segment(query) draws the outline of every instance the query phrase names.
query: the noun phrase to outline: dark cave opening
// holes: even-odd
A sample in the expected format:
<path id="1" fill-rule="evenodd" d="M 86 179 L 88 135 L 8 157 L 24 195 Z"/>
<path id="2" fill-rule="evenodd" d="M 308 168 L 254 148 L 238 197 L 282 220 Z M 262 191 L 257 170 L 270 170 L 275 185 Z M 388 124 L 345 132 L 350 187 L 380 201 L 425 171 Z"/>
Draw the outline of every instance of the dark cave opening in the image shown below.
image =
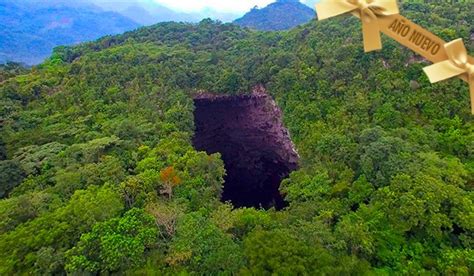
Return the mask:
<path id="1" fill-rule="evenodd" d="M 256 88 L 251 95 L 233 96 L 218 96 L 210 94 L 200 94 L 194 98 L 195 110 L 194 114 L 196 130 L 193 140 L 194 147 L 198 150 L 205 151 L 209 154 L 220 152 L 225 165 L 226 174 L 222 201 L 231 201 L 234 207 L 256 207 L 281 209 L 285 206 L 285 202 L 279 191 L 279 187 L 282 180 L 298 167 L 298 156 L 287 130 L 283 125 L 281 117 L 281 112 L 271 97 L 261 88 Z"/>

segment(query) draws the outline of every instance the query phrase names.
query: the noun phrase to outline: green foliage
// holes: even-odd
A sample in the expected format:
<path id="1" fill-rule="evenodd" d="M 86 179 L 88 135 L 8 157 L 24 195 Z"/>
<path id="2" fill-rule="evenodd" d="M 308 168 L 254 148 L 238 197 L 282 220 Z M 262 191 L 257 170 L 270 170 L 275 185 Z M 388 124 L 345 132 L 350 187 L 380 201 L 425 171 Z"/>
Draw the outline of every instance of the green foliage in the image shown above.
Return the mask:
<path id="1" fill-rule="evenodd" d="M 236 239 L 242 240 L 244 237 L 257 228 L 271 228 L 276 227 L 277 224 L 269 213 L 263 210 L 257 210 L 253 208 L 242 208 L 233 210 L 231 205 L 226 204 L 221 206 L 212 213 L 211 220 L 215 224 L 222 230 L 233 236 Z"/>
<path id="2" fill-rule="evenodd" d="M 4 64 L 0 64 L 0 82 L 2 82 L 8 79 L 17 75 L 24 74 L 28 73 L 28 69 L 26 68 L 21 64 L 13 62 L 8 62 Z"/>
<path id="3" fill-rule="evenodd" d="M 61 144 L 53 142 L 53 143 L 46 144 L 41 146 L 34 145 L 22 148 L 17 151 L 14 156 L 14 160 L 17 160 L 23 170 L 28 175 L 36 175 L 41 174 L 42 169 L 49 166 L 52 159 L 54 157 L 62 150 L 66 147 Z"/>
<path id="4" fill-rule="evenodd" d="M 199 212 L 188 214 L 179 222 L 176 233 L 170 246 L 171 251 L 167 261 L 172 266 L 176 266 L 178 270 L 187 269 L 198 274 L 217 274 L 222 273 L 229 274 L 237 272 L 242 265 L 243 259 L 241 248 L 228 236 Z"/>
<path id="5" fill-rule="evenodd" d="M 293 173 L 290 179 L 284 180 L 282 184 L 281 189 L 282 193 L 286 194 L 286 199 L 292 202 L 296 202 L 313 201 L 320 199 L 330 194 L 332 185 L 331 180 L 326 172 L 316 172 L 315 176 L 310 176 L 301 171 Z"/>
<path id="6" fill-rule="evenodd" d="M 320 245 L 314 244 L 309 244 L 304 241 L 299 239 L 287 231 L 283 230 L 275 230 L 270 232 L 262 231 L 256 231 L 248 236 L 244 246 L 246 255 L 248 258 L 248 267 L 243 269 L 244 274 L 259 275 L 288 275 L 299 274 L 303 275 L 328 274 L 360 274 L 367 273 L 368 269 L 368 265 L 364 263 L 360 263 L 354 258 L 347 257 L 339 259 Z"/>
<path id="7" fill-rule="evenodd" d="M 2 262 L 0 269 L 1 274 L 9 274 L 30 271 L 34 271 L 38 273 L 56 273 L 63 270 L 64 262 L 64 253 L 74 245 L 79 239 L 82 233 L 89 231 L 95 223 L 106 220 L 117 215 L 123 208 L 122 203 L 118 195 L 109 187 L 100 187 L 92 186 L 87 190 L 77 191 L 66 206 L 57 209 L 52 212 L 46 213 L 33 220 L 22 224 L 11 231 L 0 236 L 0 247 L 4 249 L 0 253 L 0 258 Z M 52 253 L 52 259 L 60 265 L 51 268 L 48 263 L 47 266 L 41 265 L 43 255 L 46 252 Z"/>
<path id="8" fill-rule="evenodd" d="M 220 154 L 208 155 L 202 152 L 197 152 L 189 146 L 189 141 L 178 134 L 174 140 L 166 140 L 159 144 L 153 149 L 146 147 L 141 148 L 143 157 L 139 159 L 136 169 L 137 174 L 128 178 L 125 182 L 121 183 L 121 190 L 127 202 L 130 206 L 138 206 L 143 207 L 146 202 L 156 197 L 165 198 L 169 201 L 175 201 L 187 205 L 190 210 L 198 210 L 203 207 L 209 208 L 216 205 L 221 194 L 224 174 L 225 172 L 223 163 L 220 158 Z M 163 173 L 171 167 L 173 171 L 173 176 L 180 180 L 172 187 L 168 187 L 169 183 L 163 177 Z"/>
<path id="9" fill-rule="evenodd" d="M 61 202 L 57 195 L 42 192 L 38 192 L 14 197 L 0 201 L 0 234 L 2 234 L 15 229 L 19 225 L 35 218 L 42 214 L 52 210 L 60 206 Z"/>
<path id="10" fill-rule="evenodd" d="M 67 259 L 66 270 L 70 272 L 93 273 L 119 270 L 137 266 L 143 263 L 143 258 L 146 250 L 153 246 L 157 241 L 157 230 L 154 223 L 153 217 L 147 214 L 143 210 L 137 209 L 132 209 L 119 218 L 114 218 L 104 222 L 96 224 L 90 233 L 83 234 L 77 245 L 66 253 Z"/>
<path id="11" fill-rule="evenodd" d="M 22 182 L 25 174 L 21 167 L 20 162 L 9 160 L 4 161 L 0 161 L 0 198 L 6 197 L 11 190 Z"/>

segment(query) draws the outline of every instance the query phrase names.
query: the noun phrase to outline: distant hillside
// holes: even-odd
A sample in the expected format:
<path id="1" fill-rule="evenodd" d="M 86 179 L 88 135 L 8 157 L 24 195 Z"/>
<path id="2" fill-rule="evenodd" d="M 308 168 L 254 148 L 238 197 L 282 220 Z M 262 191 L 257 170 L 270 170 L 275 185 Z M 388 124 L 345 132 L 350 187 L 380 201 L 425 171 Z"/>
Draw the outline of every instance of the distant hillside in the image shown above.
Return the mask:
<path id="1" fill-rule="evenodd" d="M 264 8 L 260 9 L 256 7 L 242 17 L 234 21 L 238 25 L 255 29 L 271 31 L 280 30 L 286 30 L 308 22 L 315 17 L 315 11 L 296 0 L 277 0 L 276 2 L 271 4 Z"/>
<path id="2" fill-rule="evenodd" d="M 44 2 L 21 2 L 10 0 L 0 0 L 0 64 L 10 60 L 30 64 L 39 63 L 51 54 L 53 48 L 59 45 L 71 45 L 86 41 L 93 40 L 106 35 L 121 33 L 139 27 L 138 23 L 124 16 L 114 12 L 106 12 L 96 6 L 84 4 L 66 5 L 60 3 Z"/>
<path id="3" fill-rule="evenodd" d="M 160 6 L 156 7 L 143 7 L 139 5 L 131 5 L 126 8 L 117 12 L 135 21 L 142 25 L 150 25 L 155 24 L 159 22 L 174 21 L 198 21 L 189 15 L 182 13 L 175 12 L 165 7 Z"/>
<path id="4" fill-rule="evenodd" d="M 107 11 L 113 11 L 125 16 L 142 25 L 151 25 L 160 22 L 173 21 L 198 22 L 201 17 L 197 14 L 190 14 L 176 11 L 159 4 L 152 0 L 141 0 L 113 1 L 83 0 L 81 1 L 92 3 Z"/>

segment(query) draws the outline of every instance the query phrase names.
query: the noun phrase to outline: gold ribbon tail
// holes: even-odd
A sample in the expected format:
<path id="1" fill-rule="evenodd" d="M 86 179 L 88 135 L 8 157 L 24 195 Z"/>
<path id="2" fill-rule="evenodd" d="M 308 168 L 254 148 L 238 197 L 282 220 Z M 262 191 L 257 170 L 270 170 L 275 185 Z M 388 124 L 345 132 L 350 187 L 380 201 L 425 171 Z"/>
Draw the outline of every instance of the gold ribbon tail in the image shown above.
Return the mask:
<path id="1" fill-rule="evenodd" d="M 431 83 L 434 83 L 452 78 L 460 75 L 464 73 L 466 71 L 461 68 L 458 67 L 449 60 L 445 60 L 445 61 L 440 62 L 423 68 Z"/>
<path id="2" fill-rule="evenodd" d="M 322 0 L 315 5 L 316 10 L 319 20 L 321 20 L 342 14 L 351 12 L 362 20 L 362 24 L 364 44 L 364 48 L 365 52 L 368 52 L 382 49 L 381 32 L 378 17 L 383 16 L 388 16 L 398 14 L 399 12 L 397 0 Z"/>
<path id="3" fill-rule="evenodd" d="M 365 52 L 370 52 L 376 50 L 380 50 L 382 49 L 382 45 L 380 29 L 377 20 L 373 20 L 367 21 L 362 17 L 362 24 L 363 38 L 364 48 Z"/>
<path id="4" fill-rule="evenodd" d="M 465 70 L 458 67 L 449 60 L 441 62 L 423 68 L 431 83 L 434 83 L 446 80 L 454 77 L 459 76 L 465 73 Z M 469 83 L 471 106 L 471 111 L 474 115 L 474 77 L 469 76 L 468 83 Z"/>
<path id="5" fill-rule="evenodd" d="M 467 81 L 469 85 L 471 102 L 471 111 L 474 115 L 474 59 L 468 56 L 467 50 L 463 43 L 462 39 L 457 39 L 444 45 L 448 59 L 444 61 L 428 66 L 423 69 L 432 83 L 438 82 L 458 76 Z"/>

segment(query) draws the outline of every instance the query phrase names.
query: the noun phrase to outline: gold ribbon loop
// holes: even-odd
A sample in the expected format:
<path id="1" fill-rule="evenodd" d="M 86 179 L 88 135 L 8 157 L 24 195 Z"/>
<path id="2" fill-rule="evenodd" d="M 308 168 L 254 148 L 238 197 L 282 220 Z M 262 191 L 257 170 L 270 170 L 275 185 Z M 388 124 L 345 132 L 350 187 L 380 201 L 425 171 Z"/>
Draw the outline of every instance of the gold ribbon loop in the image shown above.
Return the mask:
<path id="1" fill-rule="evenodd" d="M 396 0 L 324 0 L 315 5 L 319 20 L 325 19 L 349 12 L 352 12 L 362 20 L 362 24 L 364 44 L 364 49 L 366 53 L 374 50 L 380 50 L 382 47 L 380 32 L 381 31 L 378 22 L 378 17 L 392 15 L 399 13 L 398 5 Z"/>
<path id="2" fill-rule="evenodd" d="M 452 78 L 457 76 L 466 75 L 470 87 L 471 107 L 472 112 L 474 115 L 474 59 L 468 56 L 468 53 L 462 39 L 457 39 L 444 45 L 448 58 L 449 59 L 424 68 L 424 70 L 432 84 L 441 81 Z"/>

